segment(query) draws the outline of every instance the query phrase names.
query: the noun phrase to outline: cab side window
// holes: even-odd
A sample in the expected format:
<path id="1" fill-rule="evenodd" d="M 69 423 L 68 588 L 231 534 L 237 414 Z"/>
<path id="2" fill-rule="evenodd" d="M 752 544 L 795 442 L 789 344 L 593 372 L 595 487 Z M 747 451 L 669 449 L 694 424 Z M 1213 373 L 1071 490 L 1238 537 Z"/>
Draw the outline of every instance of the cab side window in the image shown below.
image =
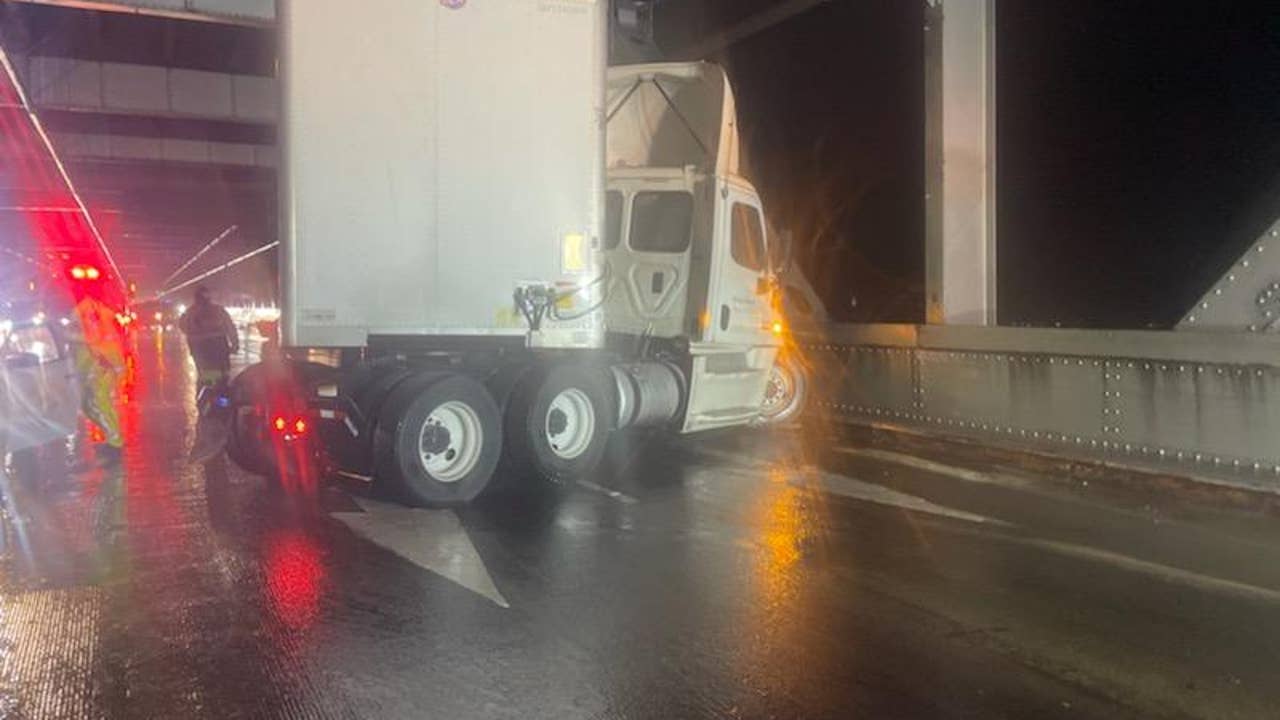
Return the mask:
<path id="1" fill-rule="evenodd" d="M 643 252 L 668 253 L 681 253 L 687 250 L 690 244 L 693 213 L 693 198 L 688 192 L 637 192 L 632 202 L 629 244 L 633 250 Z"/>
<path id="2" fill-rule="evenodd" d="M 765 267 L 765 253 L 763 228 L 758 210 L 750 205 L 735 203 L 732 209 L 731 254 L 736 263 L 751 270 L 762 271 Z"/>

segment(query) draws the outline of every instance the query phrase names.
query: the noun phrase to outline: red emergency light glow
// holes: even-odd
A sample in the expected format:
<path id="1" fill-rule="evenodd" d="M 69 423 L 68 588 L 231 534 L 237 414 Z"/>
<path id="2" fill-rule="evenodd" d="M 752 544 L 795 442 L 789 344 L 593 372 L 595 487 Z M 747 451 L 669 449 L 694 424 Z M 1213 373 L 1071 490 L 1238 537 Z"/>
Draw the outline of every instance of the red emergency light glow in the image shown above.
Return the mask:
<path id="1" fill-rule="evenodd" d="M 273 422 L 274 429 L 278 432 L 284 432 L 288 425 L 286 419 L 281 416 L 277 416 Z"/>
<path id="2" fill-rule="evenodd" d="M 75 265 L 70 270 L 70 274 L 73 279 L 79 281 L 89 280 L 91 281 L 100 279 L 101 273 L 98 268 L 90 265 Z"/>

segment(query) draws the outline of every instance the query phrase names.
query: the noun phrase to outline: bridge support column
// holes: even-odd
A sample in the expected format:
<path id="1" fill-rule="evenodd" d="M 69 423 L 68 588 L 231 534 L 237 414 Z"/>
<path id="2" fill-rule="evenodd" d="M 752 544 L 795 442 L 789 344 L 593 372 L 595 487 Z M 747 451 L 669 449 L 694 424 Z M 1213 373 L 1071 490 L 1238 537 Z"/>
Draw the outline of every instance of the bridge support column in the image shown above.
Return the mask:
<path id="1" fill-rule="evenodd" d="M 927 319 L 930 324 L 995 325 L 997 321 L 996 192 L 996 157 L 995 0 L 927 0 L 925 36 L 926 126 L 926 291 Z"/>

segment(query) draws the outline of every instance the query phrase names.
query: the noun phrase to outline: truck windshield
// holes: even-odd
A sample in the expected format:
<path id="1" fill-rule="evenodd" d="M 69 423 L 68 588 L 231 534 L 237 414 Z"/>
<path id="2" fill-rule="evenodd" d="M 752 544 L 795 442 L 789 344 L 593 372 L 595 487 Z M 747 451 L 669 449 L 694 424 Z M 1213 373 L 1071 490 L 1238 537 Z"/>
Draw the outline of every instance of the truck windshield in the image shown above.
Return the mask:
<path id="1" fill-rule="evenodd" d="M 679 253 L 688 249 L 690 242 L 693 202 L 690 193 L 679 191 L 640 192 L 633 197 L 629 244 L 633 250 L 644 252 Z"/>

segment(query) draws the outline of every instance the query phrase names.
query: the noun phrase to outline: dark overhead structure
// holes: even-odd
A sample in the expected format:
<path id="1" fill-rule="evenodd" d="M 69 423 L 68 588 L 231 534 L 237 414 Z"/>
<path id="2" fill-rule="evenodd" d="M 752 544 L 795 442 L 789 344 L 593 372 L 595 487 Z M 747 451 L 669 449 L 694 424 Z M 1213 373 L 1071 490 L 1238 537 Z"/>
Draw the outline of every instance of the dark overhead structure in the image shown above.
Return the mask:
<path id="1" fill-rule="evenodd" d="M 39 114 L 95 215 L 104 217 L 104 232 L 121 260 L 121 272 L 148 291 L 224 229 L 235 224 L 240 230 L 203 262 L 218 262 L 275 241 L 276 110 L 274 0 L 24 0 L 0 5 L 0 37 Z M 618 62 L 655 61 L 667 56 L 706 57 L 827 1 L 813 0 L 743 4 L 727 28 L 716 28 L 684 48 L 660 48 L 655 39 L 657 13 L 679 14 L 690 9 L 654 0 L 618 0 L 614 5 L 614 53 Z M 272 258 L 259 258 L 237 282 L 262 300 L 274 295 Z"/>
<path id="2" fill-rule="evenodd" d="M 252 3 L 32 3 L 22 2 L 0 6 L 0 39 L 30 96 L 30 100 L 120 264 L 121 274 L 147 292 L 230 224 L 241 230 L 205 261 L 215 263 L 275 240 L 275 116 L 274 37 L 269 17 Z M 253 297 L 265 300 L 273 297 L 273 261 L 261 258 L 236 276 L 237 284 Z M 0 219 L 14 220 L 15 210 L 0 209 Z"/>

